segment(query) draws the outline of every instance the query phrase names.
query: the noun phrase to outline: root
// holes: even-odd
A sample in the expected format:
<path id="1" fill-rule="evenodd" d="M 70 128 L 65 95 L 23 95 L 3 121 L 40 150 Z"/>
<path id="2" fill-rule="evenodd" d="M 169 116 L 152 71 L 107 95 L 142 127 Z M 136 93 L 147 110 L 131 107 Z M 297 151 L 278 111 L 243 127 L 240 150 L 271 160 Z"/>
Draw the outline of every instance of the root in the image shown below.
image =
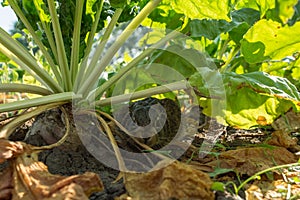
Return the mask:
<path id="1" fill-rule="evenodd" d="M 64 114 L 64 117 L 66 129 L 64 136 L 58 141 L 57 142 L 50 145 L 38 147 L 33 147 L 33 150 L 37 150 L 38 151 L 51 149 L 58 146 L 62 145 L 66 140 L 70 133 L 70 124 L 68 116 L 68 114 L 64 108 L 60 106 L 61 107 L 59 107 Z"/>

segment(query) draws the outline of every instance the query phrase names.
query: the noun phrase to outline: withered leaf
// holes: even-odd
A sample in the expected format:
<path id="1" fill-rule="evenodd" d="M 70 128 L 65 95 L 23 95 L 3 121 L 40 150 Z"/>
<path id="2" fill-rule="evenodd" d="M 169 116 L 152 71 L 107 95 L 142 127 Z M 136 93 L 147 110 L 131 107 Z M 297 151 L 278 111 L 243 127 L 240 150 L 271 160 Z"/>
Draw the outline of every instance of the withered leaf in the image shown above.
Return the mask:
<path id="1" fill-rule="evenodd" d="M 12 184 L 12 168 L 7 168 L 4 172 L 0 173 L 1 180 L 0 183 L 0 199 L 3 200 L 10 200 L 12 196 L 13 185 Z"/>
<path id="2" fill-rule="evenodd" d="M 294 182 L 294 183 L 290 181 L 288 182 L 287 182 L 282 179 L 278 179 L 280 180 L 270 181 L 254 181 L 254 183 L 250 185 L 250 187 L 245 191 L 246 197 L 247 200 L 268 199 L 287 199 L 287 195 L 289 192 L 291 197 L 299 198 L 300 192 L 300 185 Z M 291 199 L 293 198 L 288 198 Z"/>
<path id="3" fill-rule="evenodd" d="M 276 146 L 279 146 L 287 148 L 294 148 L 300 150 L 300 148 L 297 143 L 297 138 L 291 136 L 289 132 L 278 130 L 272 133 L 272 135 L 271 139 L 267 141 L 268 144 Z"/>
<path id="4" fill-rule="evenodd" d="M 24 151 L 24 147 L 28 146 L 24 143 L 20 142 L 14 142 L 7 140 L 3 138 L 0 138 L 0 163 L 2 163 L 8 159 L 9 159 L 18 155 L 22 154 Z"/>
<path id="5" fill-rule="evenodd" d="M 226 151 L 221 153 L 218 159 L 208 163 L 209 165 L 217 167 L 224 168 L 234 169 L 241 174 L 246 174 L 250 176 L 253 175 L 259 171 L 269 168 L 276 165 L 280 165 L 292 163 L 297 162 L 297 159 L 295 155 L 284 148 L 280 147 L 274 147 L 270 148 L 264 147 L 254 147 L 250 148 L 241 148 L 239 149 Z"/>
<path id="6" fill-rule="evenodd" d="M 87 197 L 93 192 L 103 190 L 103 185 L 100 179 L 96 174 L 87 172 L 87 173 L 80 175 L 75 175 L 68 177 L 57 175 L 53 175 L 49 173 L 46 166 L 42 162 L 38 162 L 28 155 L 24 154 L 19 156 L 14 163 L 14 184 L 13 182 L 14 188 L 13 195 L 17 199 L 82 199 L 88 199 Z"/>
<path id="7" fill-rule="evenodd" d="M 88 172 L 81 175 L 75 175 L 68 177 L 50 174 L 48 171 L 47 166 L 35 159 L 36 155 L 32 151 L 31 146 L 20 142 L 17 143 L 1 140 L 1 144 L 6 146 L 1 147 L 0 155 L 5 159 L 15 157 L 17 158 L 10 160 L 11 165 L 3 175 L 6 178 L 0 179 L 0 199 L 27 200 L 47 200 L 53 199 L 57 200 L 76 199 L 88 199 L 89 195 L 94 192 L 103 190 L 103 185 L 98 175 L 94 173 Z"/>
<path id="8" fill-rule="evenodd" d="M 181 199 L 195 199 L 199 200 L 203 199 L 207 200 L 214 199 L 214 193 L 210 190 L 212 182 L 208 175 L 205 173 L 194 169 L 188 165 L 176 161 L 163 168 L 153 171 L 146 173 L 126 173 L 124 176 L 125 182 L 125 186 L 130 197 L 134 199 L 157 200 L 163 200 L 172 198 Z"/>
<path id="9" fill-rule="evenodd" d="M 276 130 L 282 130 L 286 132 L 289 132 L 298 131 L 296 130 L 300 129 L 300 114 L 299 112 L 297 113 L 292 110 L 289 111 L 277 119 L 272 123 L 272 127 Z"/>

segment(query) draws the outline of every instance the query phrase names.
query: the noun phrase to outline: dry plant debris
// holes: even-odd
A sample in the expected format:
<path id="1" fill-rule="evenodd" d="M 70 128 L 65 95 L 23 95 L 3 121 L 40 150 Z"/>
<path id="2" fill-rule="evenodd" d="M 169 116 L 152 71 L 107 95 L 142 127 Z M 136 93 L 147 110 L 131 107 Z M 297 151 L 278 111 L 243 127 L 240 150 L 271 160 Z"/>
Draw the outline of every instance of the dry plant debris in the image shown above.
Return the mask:
<path id="1" fill-rule="evenodd" d="M 298 131 L 296 130 L 300 129 L 300 113 L 297 113 L 292 110 L 289 111 L 277 119 L 272 123 L 272 127 L 276 130 L 282 130 L 286 132 Z"/>
<path id="2" fill-rule="evenodd" d="M 283 199 L 299 199 L 300 197 L 300 191 L 299 172 L 295 173 L 296 172 L 286 172 L 282 175 L 288 178 L 285 179 L 287 180 L 281 179 L 280 179 L 272 181 L 261 181 L 263 180 L 255 181 L 246 191 L 246 199 L 249 200 L 255 200 L 262 199 L 266 200 Z M 298 180 L 296 181 L 293 180 Z"/>
<path id="3" fill-rule="evenodd" d="M 251 176 L 258 172 L 274 166 L 286 164 L 293 163 L 297 162 L 297 159 L 295 155 L 286 149 L 281 147 L 275 147 L 272 146 L 268 147 L 261 147 L 241 148 L 239 149 L 226 151 L 221 153 L 218 159 L 206 164 L 216 167 L 234 169 L 240 174 L 246 174 Z"/>
<path id="4" fill-rule="evenodd" d="M 174 162 L 163 168 L 153 171 L 146 173 L 126 173 L 124 177 L 125 181 L 125 186 L 129 196 L 133 199 L 154 200 L 162 200 L 175 198 L 176 199 L 185 199 L 210 200 L 214 199 L 214 193 L 210 190 L 212 183 L 211 179 L 209 177 L 206 173 L 194 169 L 188 165 L 182 163 L 175 160 Z M 162 163 L 158 163 L 159 167 Z"/>
<path id="5" fill-rule="evenodd" d="M 103 190 L 103 185 L 98 175 L 90 172 L 80 175 L 74 175 L 69 177 L 50 174 L 48 171 L 47 166 L 35 159 L 36 155 L 32 150 L 33 146 L 20 142 L 12 142 L 4 139 L 0 139 L 0 164 L 9 159 L 10 164 L 0 176 L 2 177 L 0 181 L 0 199 L 12 199 L 16 200 L 20 199 L 25 200 L 48 200 L 52 199 L 59 200 L 73 199 L 71 200 L 79 199 L 77 200 L 88 199 L 89 195 L 94 192 Z"/>
<path id="6" fill-rule="evenodd" d="M 300 146 L 297 144 L 298 140 L 296 137 L 292 137 L 289 132 L 278 130 L 273 132 L 271 138 L 266 142 L 270 145 L 278 146 L 286 148 L 291 148 L 299 151 L 300 150 Z"/>

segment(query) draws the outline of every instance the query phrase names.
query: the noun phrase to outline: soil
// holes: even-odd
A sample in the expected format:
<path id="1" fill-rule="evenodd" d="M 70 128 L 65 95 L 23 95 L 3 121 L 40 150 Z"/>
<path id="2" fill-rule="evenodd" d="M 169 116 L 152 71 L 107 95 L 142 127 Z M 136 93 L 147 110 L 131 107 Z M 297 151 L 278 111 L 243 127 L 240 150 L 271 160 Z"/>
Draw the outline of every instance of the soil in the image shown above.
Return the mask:
<path id="1" fill-rule="evenodd" d="M 127 192 L 122 181 L 122 179 L 114 183 L 120 172 L 104 165 L 90 154 L 81 143 L 77 141 L 76 147 L 69 148 L 68 144 L 48 150 L 44 151 L 39 154 L 39 160 L 45 163 L 48 167 L 49 171 L 53 174 L 68 175 L 81 174 L 87 171 L 98 173 L 105 186 L 105 190 L 91 195 L 90 199 L 96 200 L 105 199 L 113 199 Z M 61 111 L 58 109 L 47 111 L 47 112 L 37 117 L 34 122 L 30 122 L 18 129 L 9 139 L 16 141 L 24 140 L 28 143 L 39 146 L 45 145 L 57 141 L 63 134 L 65 130 L 64 120 L 63 120 Z M 228 148 L 234 149 L 238 146 L 245 146 L 262 142 L 269 136 L 272 129 L 238 130 L 233 128 L 221 126 L 215 122 L 214 128 L 219 131 L 220 136 L 221 135 L 219 143 Z M 205 121 L 201 113 L 200 125 L 201 125 L 193 142 L 194 147 L 200 147 L 208 132 L 202 125 L 208 121 L 213 122 L 213 120 L 208 118 Z M 238 197 L 229 192 L 230 188 L 229 186 L 225 192 L 216 192 L 215 195 L 217 200 L 226 199 L 243 199 L 245 196 L 244 192 L 241 190 Z M 190 150 L 179 159 L 186 160 L 190 158 Z M 139 116 L 134 116 L 144 119 L 146 122 L 148 119 L 142 117 L 143 114 Z M 70 138 L 69 142 L 74 142 L 74 138 Z M 130 146 L 126 148 L 131 148 L 135 151 L 138 150 Z M 128 143 L 123 143 L 120 145 L 128 145 Z M 234 180 L 238 183 L 237 179 Z"/>

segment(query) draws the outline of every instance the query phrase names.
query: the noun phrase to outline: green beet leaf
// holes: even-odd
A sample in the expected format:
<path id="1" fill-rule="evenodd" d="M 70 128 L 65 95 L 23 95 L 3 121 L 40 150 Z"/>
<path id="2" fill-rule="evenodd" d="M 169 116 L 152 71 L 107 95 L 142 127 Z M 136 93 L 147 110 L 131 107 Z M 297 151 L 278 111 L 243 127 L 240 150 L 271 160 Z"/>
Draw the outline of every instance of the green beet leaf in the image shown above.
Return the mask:
<path id="1" fill-rule="evenodd" d="M 230 19 L 227 14 L 229 13 L 230 9 L 229 4 L 229 0 L 188 0 L 190 1 L 182 0 L 177 0 L 175 1 L 167 0 L 162 1 L 171 3 L 172 8 L 178 13 L 183 14 L 187 17 L 191 19 L 223 19 L 229 21 L 230 21 Z"/>
<path id="2" fill-rule="evenodd" d="M 277 21 L 284 24 L 288 22 L 288 20 L 292 18 L 295 12 L 294 7 L 298 2 L 298 0 L 246 0 L 241 0 L 235 5 L 236 9 L 245 8 L 251 8 L 260 11 L 260 14 L 261 18 L 271 19 L 275 21 Z"/>
<path id="3" fill-rule="evenodd" d="M 291 55 L 296 52 L 300 50 L 300 39 L 299 35 L 300 31 L 300 22 L 295 23 L 293 26 L 282 26 L 280 23 L 264 19 L 256 23 L 244 36 L 244 38 L 241 42 L 241 50 L 247 62 L 252 63 L 258 63 L 269 60 L 279 60 Z"/>
<path id="4" fill-rule="evenodd" d="M 128 4 L 131 2 L 128 0 L 111 0 L 109 1 L 111 6 L 114 8 L 123 8 Z"/>
<path id="5" fill-rule="evenodd" d="M 196 87 L 201 92 L 205 94 L 216 95 L 216 97 L 210 100 L 200 101 L 200 105 L 205 108 L 203 113 L 219 118 L 221 123 L 222 122 L 237 128 L 249 129 L 261 125 L 270 125 L 278 116 L 292 108 L 296 110 L 300 110 L 300 93 L 298 92 L 296 87 L 285 78 L 278 77 L 269 75 L 263 72 L 255 72 L 244 74 L 237 74 L 233 72 L 227 72 L 222 74 L 223 84 L 223 89 L 220 85 L 220 82 L 218 77 L 221 74 L 215 73 L 214 78 L 219 81 L 214 85 L 212 83 L 207 84 L 200 74 L 194 74 L 189 81 L 191 85 Z M 226 98 L 217 98 L 223 96 L 221 95 L 225 88 Z M 205 86 L 210 86 L 209 88 Z"/>

